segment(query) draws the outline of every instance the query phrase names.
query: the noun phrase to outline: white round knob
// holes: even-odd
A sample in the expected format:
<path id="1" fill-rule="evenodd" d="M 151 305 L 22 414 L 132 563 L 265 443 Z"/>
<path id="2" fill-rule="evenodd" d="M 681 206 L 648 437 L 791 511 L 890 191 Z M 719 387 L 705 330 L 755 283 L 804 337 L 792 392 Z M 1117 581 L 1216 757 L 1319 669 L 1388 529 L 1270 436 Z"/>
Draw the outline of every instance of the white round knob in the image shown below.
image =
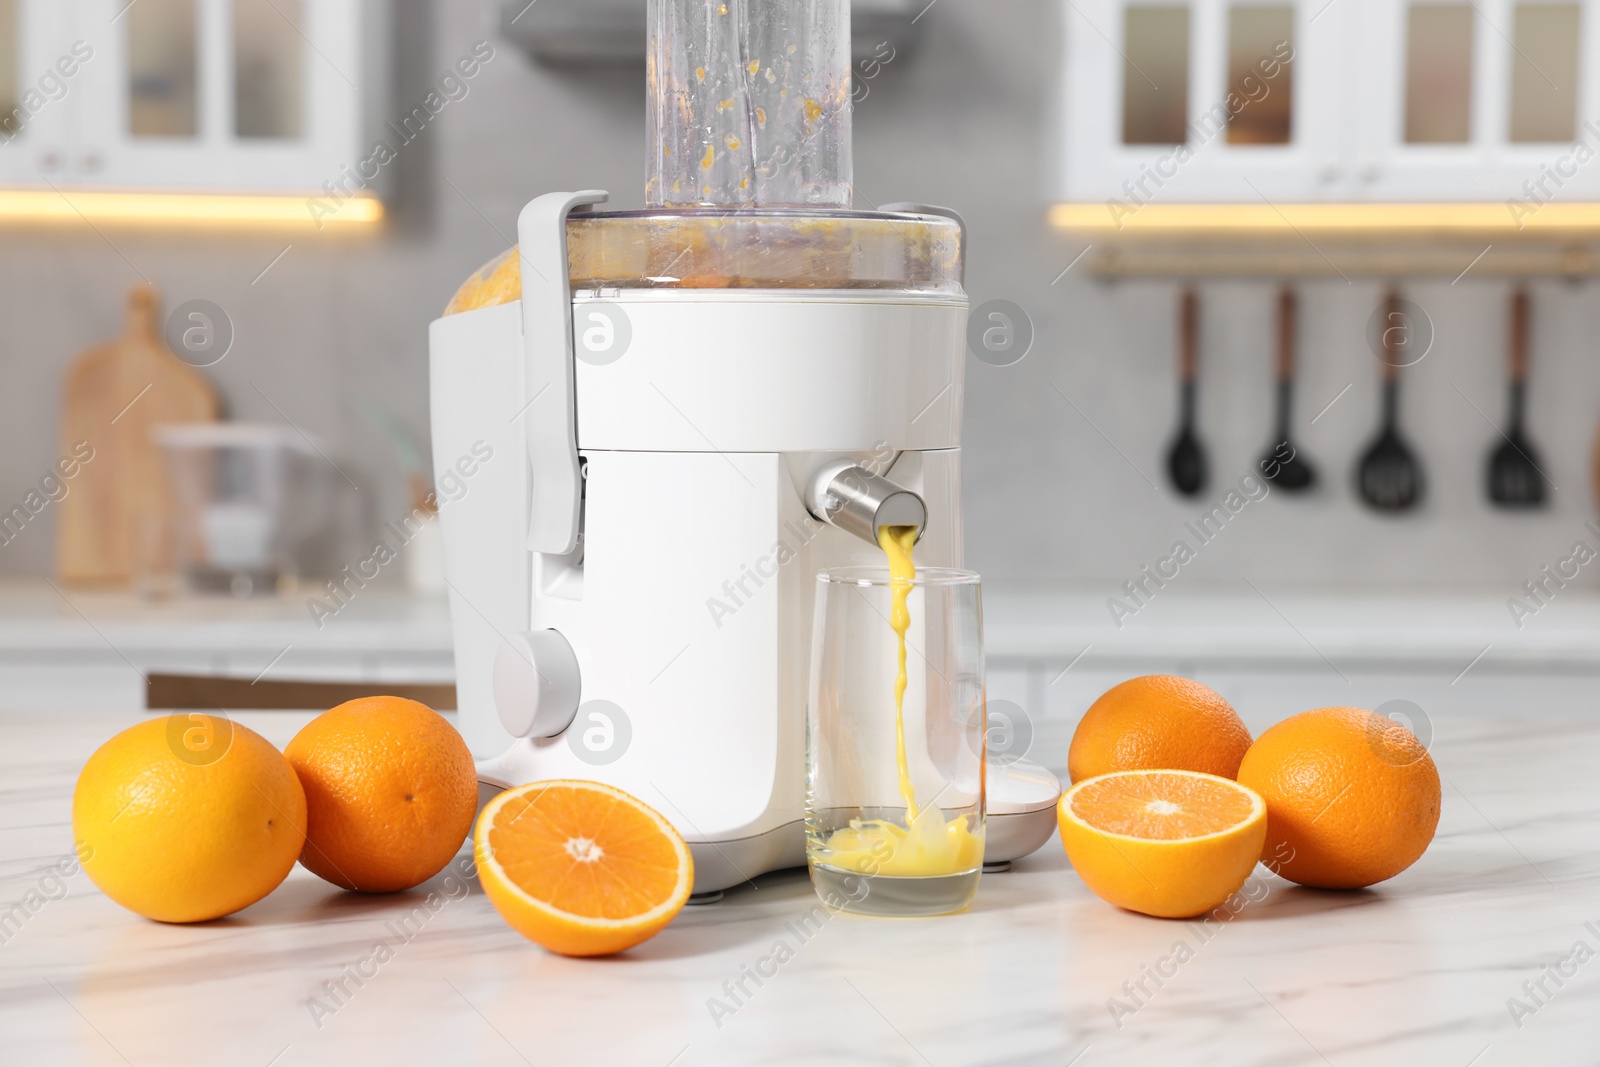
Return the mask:
<path id="1" fill-rule="evenodd" d="M 495 704 L 503 727 L 515 737 L 554 737 L 570 726 L 580 702 L 581 684 L 577 659 L 568 641 L 555 629 L 513 634 L 497 651 L 493 674 Z"/>

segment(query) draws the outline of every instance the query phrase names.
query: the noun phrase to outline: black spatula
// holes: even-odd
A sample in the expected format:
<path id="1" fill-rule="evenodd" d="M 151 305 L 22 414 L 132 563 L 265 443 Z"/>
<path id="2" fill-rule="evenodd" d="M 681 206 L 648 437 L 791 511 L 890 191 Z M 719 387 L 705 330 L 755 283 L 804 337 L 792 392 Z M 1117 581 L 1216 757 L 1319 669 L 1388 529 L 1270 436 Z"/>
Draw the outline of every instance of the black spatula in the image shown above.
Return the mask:
<path id="1" fill-rule="evenodd" d="M 1297 325 L 1297 306 L 1294 291 L 1286 286 L 1280 291 L 1277 310 L 1277 360 L 1276 364 L 1277 408 L 1276 434 L 1259 464 L 1261 472 L 1278 487 L 1291 493 L 1310 489 L 1316 481 L 1316 470 L 1289 439 Z"/>
<path id="2" fill-rule="evenodd" d="M 1385 352 L 1382 361 L 1382 421 L 1378 437 L 1362 456 L 1357 467 L 1357 487 L 1362 498 L 1373 508 L 1385 511 L 1402 511 L 1417 505 L 1423 493 L 1423 472 L 1420 464 L 1398 431 L 1398 381 L 1403 345 L 1401 341 L 1409 327 L 1397 294 L 1392 291 L 1387 295 L 1382 339 Z"/>
<path id="3" fill-rule="evenodd" d="M 1535 508 L 1543 506 L 1546 500 L 1545 481 L 1539 465 L 1537 452 L 1524 434 L 1523 425 L 1525 384 L 1527 375 L 1529 302 L 1526 291 L 1519 287 L 1512 296 L 1510 334 L 1509 379 L 1509 423 L 1504 439 L 1490 454 L 1487 470 L 1488 494 L 1491 501 L 1498 506 L 1508 508 Z"/>
<path id="4" fill-rule="evenodd" d="M 1169 451 L 1167 465 L 1170 480 L 1178 492 L 1186 496 L 1194 496 L 1204 488 L 1207 475 L 1207 463 L 1205 451 L 1195 432 L 1195 414 L 1197 359 L 1198 299 L 1193 288 L 1185 288 L 1180 301 L 1180 423 L 1178 434 Z"/>

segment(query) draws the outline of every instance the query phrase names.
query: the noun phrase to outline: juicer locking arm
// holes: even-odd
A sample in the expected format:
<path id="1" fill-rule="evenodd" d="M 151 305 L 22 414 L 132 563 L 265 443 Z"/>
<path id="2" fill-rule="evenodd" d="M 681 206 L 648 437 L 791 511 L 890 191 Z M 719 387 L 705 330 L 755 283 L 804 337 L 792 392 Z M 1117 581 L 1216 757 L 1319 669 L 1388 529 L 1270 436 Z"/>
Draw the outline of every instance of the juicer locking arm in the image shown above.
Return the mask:
<path id="1" fill-rule="evenodd" d="M 518 218 L 524 354 L 524 429 L 531 476 L 530 512 L 526 546 L 532 552 L 566 555 L 577 545 L 581 502 L 581 478 L 576 433 L 574 349 L 566 235 L 567 215 L 606 201 L 609 195 L 599 189 L 570 193 L 550 193 L 535 198 L 524 207 Z"/>
<path id="2" fill-rule="evenodd" d="M 919 540 L 926 525 L 927 511 L 925 503 L 919 495 L 858 465 L 845 463 L 823 468 L 807 484 L 804 501 L 808 509 L 815 517 L 876 545 L 880 526 L 914 526 Z"/>

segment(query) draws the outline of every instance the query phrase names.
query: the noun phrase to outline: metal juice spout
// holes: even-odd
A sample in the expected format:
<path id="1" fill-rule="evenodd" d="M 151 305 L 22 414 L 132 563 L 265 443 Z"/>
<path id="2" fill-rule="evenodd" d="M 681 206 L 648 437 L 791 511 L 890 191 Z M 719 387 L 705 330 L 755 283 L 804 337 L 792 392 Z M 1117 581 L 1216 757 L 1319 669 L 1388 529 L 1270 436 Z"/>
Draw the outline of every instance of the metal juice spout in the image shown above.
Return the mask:
<path id="1" fill-rule="evenodd" d="M 927 506 L 920 495 L 859 465 L 846 464 L 824 468 L 809 481 L 805 495 L 805 505 L 815 517 L 877 546 L 879 527 L 915 527 L 919 541 L 927 522 Z"/>

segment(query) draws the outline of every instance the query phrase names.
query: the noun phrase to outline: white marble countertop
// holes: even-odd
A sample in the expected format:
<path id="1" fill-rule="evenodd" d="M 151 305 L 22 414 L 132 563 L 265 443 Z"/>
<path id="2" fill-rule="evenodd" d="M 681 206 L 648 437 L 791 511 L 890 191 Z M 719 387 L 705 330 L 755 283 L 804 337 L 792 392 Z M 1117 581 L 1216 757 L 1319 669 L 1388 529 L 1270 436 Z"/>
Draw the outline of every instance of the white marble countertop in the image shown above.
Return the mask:
<path id="1" fill-rule="evenodd" d="M 299 869 L 268 899 L 230 919 L 185 928 L 146 922 L 108 901 L 80 872 L 57 883 L 46 869 L 71 854 L 70 803 L 75 774 L 90 752 L 134 715 L 7 715 L 0 725 L 0 1064 L 172 1065 L 445 1064 L 997 1064 L 1453 1065 L 1594 1064 L 1600 947 L 1600 721 L 1556 708 L 1540 719 L 1436 718 L 1433 752 L 1445 779 L 1443 813 L 1435 845 L 1414 868 L 1370 892 L 1311 892 L 1258 872 L 1251 903 L 1215 930 L 1123 913 L 1093 897 L 1072 872 L 1055 840 L 1005 874 L 986 876 L 974 906 L 955 916 L 913 921 L 830 916 L 804 941 L 793 925 L 818 905 L 803 872 L 780 872 L 681 915 L 660 937 L 616 959 L 583 961 L 552 957 L 503 925 L 475 884 L 442 876 L 412 893 L 378 898 L 342 893 Z M 238 716 L 281 746 L 307 718 L 300 714 L 255 713 Z M 1041 733 L 1035 755 L 1059 767 L 1070 723 Z M 393 954 L 358 984 L 346 975 L 384 943 Z M 1193 956 L 1175 967 L 1169 961 L 1181 940 Z M 780 941 L 793 956 L 773 964 Z M 1146 968 L 1170 973 L 1156 986 Z M 1529 1009 L 1513 1019 L 1511 997 Z"/>

